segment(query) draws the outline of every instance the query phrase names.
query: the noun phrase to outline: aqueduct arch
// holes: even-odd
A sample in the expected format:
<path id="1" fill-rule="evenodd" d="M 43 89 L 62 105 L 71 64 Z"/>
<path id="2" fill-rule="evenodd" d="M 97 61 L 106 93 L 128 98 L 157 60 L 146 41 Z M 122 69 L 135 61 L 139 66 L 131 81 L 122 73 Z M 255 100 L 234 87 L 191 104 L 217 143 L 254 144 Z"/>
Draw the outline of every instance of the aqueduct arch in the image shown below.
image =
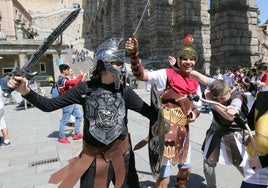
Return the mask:
<path id="1" fill-rule="evenodd" d="M 258 49 L 258 43 L 256 30 L 257 22 L 257 8 L 254 0 L 212 0 L 209 9 L 208 0 L 151 0 L 149 9 L 142 23 L 137 35 L 139 39 L 140 45 L 141 58 L 157 61 L 165 61 L 168 55 L 176 56 L 177 52 L 182 48 L 182 39 L 189 33 L 193 34 L 195 41 L 194 46 L 199 55 L 198 69 L 205 70 L 205 73 L 209 73 L 209 69 L 218 66 L 223 67 L 233 67 L 234 65 L 251 66 L 259 58 Z M 88 0 L 83 6 L 85 10 L 85 19 L 84 30 L 86 41 L 85 47 L 94 51 L 98 45 L 106 39 L 110 37 L 120 36 L 126 38 L 131 37 L 142 14 L 144 8 L 147 1 L 115 0 Z"/>

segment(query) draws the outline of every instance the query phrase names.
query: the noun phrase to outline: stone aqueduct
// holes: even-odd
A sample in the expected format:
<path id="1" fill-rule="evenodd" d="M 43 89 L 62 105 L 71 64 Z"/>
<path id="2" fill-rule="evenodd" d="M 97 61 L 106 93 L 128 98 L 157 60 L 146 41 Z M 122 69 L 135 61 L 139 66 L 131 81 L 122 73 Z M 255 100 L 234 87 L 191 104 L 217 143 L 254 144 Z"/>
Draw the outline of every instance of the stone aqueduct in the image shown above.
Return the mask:
<path id="1" fill-rule="evenodd" d="M 212 0 L 209 7 L 208 0 L 151 0 L 150 5 L 139 30 L 137 34 L 140 43 L 139 46 L 141 54 L 141 58 L 156 61 L 166 61 L 168 55 L 176 56 L 178 51 L 182 48 L 182 40 L 189 33 L 193 34 L 195 41 L 193 46 L 199 54 L 198 70 L 204 70 L 208 75 L 210 69 L 214 69 L 217 65 L 222 68 L 227 67 L 233 67 L 237 65 L 248 67 L 254 64 L 259 59 L 257 34 L 256 30 L 257 24 L 257 8 L 254 0 Z M 126 38 L 131 37 L 135 29 L 145 7 L 147 0 L 138 1 L 126 0 L 88 0 L 81 3 L 84 10 L 83 36 L 86 40 L 85 47 L 91 50 L 95 50 L 98 45 L 106 38 L 118 36 Z"/>

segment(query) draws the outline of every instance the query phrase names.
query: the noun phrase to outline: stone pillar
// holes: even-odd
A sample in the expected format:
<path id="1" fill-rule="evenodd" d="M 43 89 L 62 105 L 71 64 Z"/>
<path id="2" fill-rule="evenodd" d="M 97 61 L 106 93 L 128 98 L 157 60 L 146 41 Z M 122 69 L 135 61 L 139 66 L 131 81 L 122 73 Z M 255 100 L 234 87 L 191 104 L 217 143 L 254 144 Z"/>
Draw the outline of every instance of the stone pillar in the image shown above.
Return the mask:
<path id="1" fill-rule="evenodd" d="M 120 13 L 123 26 L 121 33 L 122 36 L 126 38 L 127 38 L 131 37 L 134 31 L 133 25 L 132 24 L 132 20 L 131 7 L 133 2 L 135 2 L 136 1 L 128 0 L 123 0 L 125 1 L 121 1 Z"/>
<path id="2" fill-rule="evenodd" d="M 16 26 L 16 32 L 17 40 L 22 40 L 23 39 L 23 35 L 22 26 L 19 22 Z"/>
<path id="3" fill-rule="evenodd" d="M 230 68 L 234 68 L 238 65 L 241 65 L 243 67 L 250 67 L 255 60 L 258 56 L 258 45 L 256 28 L 257 24 L 257 8 L 255 4 L 254 0 L 238 0 L 232 1 L 213 0 L 211 3 L 211 9 L 209 10 L 211 23 L 211 50 L 212 54 L 211 59 L 211 66 L 213 69 L 218 66 L 222 68 L 228 67 Z"/>
<path id="4" fill-rule="evenodd" d="M 139 40 L 139 47 L 140 57 L 143 59 L 148 59 L 148 58 L 150 54 L 151 45 L 150 42 L 151 42 L 150 37 L 150 32 L 149 25 L 150 25 L 148 12 L 150 11 L 148 10 L 147 9 L 144 16 L 140 26 L 136 34 Z M 132 11 L 132 21 L 133 29 L 132 33 L 134 33 L 141 17 L 147 2 L 148 1 L 133 1 L 132 8 L 131 13 Z"/>
<path id="5" fill-rule="evenodd" d="M 261 46 L 261 52 L 260 57 L 262 58 L 262 62 L 264 63 L 268 63 L 268 29 L 267 31 L 268 27 L 268 24 L 264 24 L 264 27 L 262 28 L 263 36 L 262 34 L 262 39 L 260 40 Z"/>
<path id="6" fill-rule="evenodd" d="M 97 20 L 98 4 L 99 4 L 101 0 L 88 0 L 84 2 L 86 3 L 85 4 L 86 15 L 85 19 L 87 20 L 83 23 L 87 23 L 89 24 L 87 38 L 88 36 L 87 41 L 89 41 L 91 42 L 85 45 L 86 46 L 91 50 L 94 51 L 96 47 L 98 42 L 97 41 L 98 37 L 97 30 L 98 23 Z"/>
<path id="7" fill-rule="evenodd" d="M 173 50 L 172 43 L 172 4 L 169 4 L 168 1 L 164 0 L 159 0 L 157 1 L 151 1 L 150 10 L 150 29 L 151 53 L 150 55 L 152 60 L 165 61 L 167 61 L 167 57 L 172 54 Z"/>
<path id="8" fill-rule="evenodd" d="M 196 0 L 188 1 L 174 0 L 173 3 L 174 9 L 173 13 L 174 21 L 173 33 L 174 33 L 173 39 L 174 43 L 174 53 L 176 56 L 183 47 L 182 45 L 184 37 L 189 34 L 192 34 L 194 39 L 194 43 L 192 47 L 195 49 L 198 54 L 198 62 L 196 65 L 196 69 L 204 73 L 209 74 L 210 54 L 211 56 L 210 49 L 210 24 L 209 15 L 207 11 L 208 9 L 208 4 L 207 0 Z"/>
<path id="9" fill-rule="evenodd" d="M 110 38 L 111 36 L 112 27 L 111 26 L 111 9 L 112 9 L 110 1 L 108 1 L 108 5 L 104 8 L 103 17 L 103 26 L 104 38 Z"/>
<path id="10" fill-rule="evenodd" d="M 117 37 L 121 36 L 121 32 L 123 24 L 122 23 L 120 17 L 121 19 L 120 10 L 120 1 L 116 0 L 112 0 L 114 1 L 111 1 L 111 24 L 112 32 L 113 36 Z"/>
<path id="11" fill-rule="evenodd" d="M 19 59 L 19 63 L 20 67 L 22 67 L 27 63 L 28 59 L 27 52 L 20 52 L 18 53 Z"/>

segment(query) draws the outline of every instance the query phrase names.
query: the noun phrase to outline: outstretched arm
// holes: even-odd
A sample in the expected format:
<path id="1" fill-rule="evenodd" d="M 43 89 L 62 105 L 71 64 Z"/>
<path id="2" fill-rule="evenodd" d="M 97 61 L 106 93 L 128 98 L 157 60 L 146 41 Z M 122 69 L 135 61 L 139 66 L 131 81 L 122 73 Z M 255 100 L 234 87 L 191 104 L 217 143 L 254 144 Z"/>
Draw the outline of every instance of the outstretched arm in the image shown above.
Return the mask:
<path id="1" fill-rule="evenodd" d="M 125 46 L 126 51 L 128 52 L 130 56 L 131 66 L 132 71 L 134 76 L 139 80 L 146 81 L 148 80 L 148 73 L 144 71 L 144 69 L 139 58 L 138 46 L 138 42 L 137 38 L 133 37 L 131 38 L 129 38 L 126 43 Z"/>
<path id="2" fill-rule="evenodd" d="M 207 84 L 209 77 L 206 76 L 198 72 L 198 71 L 193 70 L 190 72 L 190 76 L 191 76 L 199 82 L 204 85 L 207 85 L 208 83 Z"/>
<path id="3" fill-rule="evenodd" d="M 69 90 L 65 93 L 55 98 L 50 99 L 40 95 L 35 92 L 28 87 L 27 86 L 27 80 L 24 78 L 20 76 L 14 76 L 13 78 L 12 76 L 8 83 L 8 87 L 22 94 L 23 97 L 30 102 L 35 106 L 41 110 L 46 112 L 50 112 L 64 107 L 73 104 L 79 104 L 83 101 L 81 96 L 85 94 L 87 90 L 87 82 L 83 82 L 75 86 L 71 89 Z"/>

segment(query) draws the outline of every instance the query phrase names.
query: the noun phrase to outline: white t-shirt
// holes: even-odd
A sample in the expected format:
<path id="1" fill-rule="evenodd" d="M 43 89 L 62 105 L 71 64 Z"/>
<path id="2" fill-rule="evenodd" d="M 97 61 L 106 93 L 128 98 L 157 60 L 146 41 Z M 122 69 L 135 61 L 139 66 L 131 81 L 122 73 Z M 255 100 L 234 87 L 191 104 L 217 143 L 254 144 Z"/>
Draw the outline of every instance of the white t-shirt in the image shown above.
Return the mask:
<path id="1" fill-rule="evenodd" d="M 158 89 L 159 93 L 161 93 L 166 89 L 167 79 L 167 74 L 166 69 L 159 69 L 161 70 L 151 71 L 153 72 L 148 72 L 148 80 L 145 84 L 147 91 L 150 91 L 151 87 L 151 83 L 154 81 L 157 87 L 157 91 Z M 202 106 L 202 102 L 200 100 L 196 102 L 195 100 L 193 103 L 193 107 L 191 108 L 197 108 L 195 109 L 201 110 Z M 201 97 L 202 95 L 201 90 L 199 85 L 196 94 L 200 96 Z"/>

